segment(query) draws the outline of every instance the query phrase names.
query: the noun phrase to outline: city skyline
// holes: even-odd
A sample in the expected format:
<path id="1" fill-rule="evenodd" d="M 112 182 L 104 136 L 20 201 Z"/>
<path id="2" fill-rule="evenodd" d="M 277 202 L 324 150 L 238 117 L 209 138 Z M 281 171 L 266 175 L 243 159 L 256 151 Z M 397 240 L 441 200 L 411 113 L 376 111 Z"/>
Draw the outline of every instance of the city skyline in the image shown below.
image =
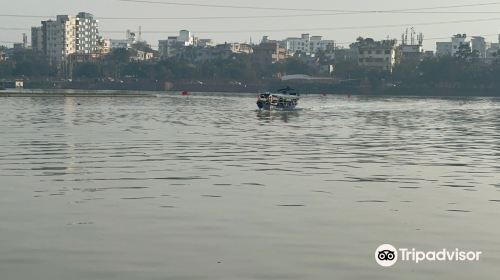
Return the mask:
<path id="1" fill-rule="evenodd" d="M 480 7 L 481 2 L 461 1 L 421 1 L 416 5 L 393 5 L 388 0 L 359 4 L 363 1 L 355 1 L 347 3 L 339 1 L 312 1 L 290 5 L 287 1 L 275 1 L 271 4 L 261 1 L 254 1 L 251 8 L 237 8 L 242 6 L 249 7 L 243 0 L 210 2 L 194 1 L 167 6 L 164 1 L 122 1 L 116 0 L 98 1 L 92 0 L 73 3 L 57 0 L 53 0 L 42 3 L 31 1 L 16 1 L 4 6 L 0 18 L 1 33 L 0 44 L 7 45 L 22 41 L 22 33 L 28 33 L 31 26 L 38 26 L 42 20 L 47 20 L 57 15 L 74 14 L 81 12 L 91 12 L 99 21 L 100 33 L 104 38 L 123 39 L 127 29 L 137 32 L 140 25 L 142 30 L 142 38 L 154 46 L 158 46 L 158 41 L 175 34 L 176 30 L 187 29 L 200 38 L 210 38 L 217 42 L 259 42 L 263 35 L 267 35 L 272 39 L 284 39 L 288 37 L 298 37 L 302 32 L 322 36 L 326 39 L 335 40 L 337 44 L 347 46 L 359 36 L 378 39 L 393 38 L 400 40 L 401 33 L 408 27 L 414 27 L 425 35 L 424 46 L 427 50 L 435 50 L 435 42 L 449 38 L 458 33 L 465 33 L 470 36 L 485 36 L 487 41 L 497 42 L 499 30 L 496 26 L 500 19 L 495 17 L 495 13 L 500 13 L 500 3 L 492 2 Z M 395 11 L 402 9 L 403 13 L 368 13 L 341 15 L 332 10 L 359 10 Z M 236 8 L 192 6 L 189 3 L 203 5 L 232 5 Z M 285 7 L 280 11 L 266 9 L 272 7 Z M 19 15 L 31 17 L 11 17 L 5 15 Z M 322 16 L 308 16 L 318 13 Z M 472 4 L 476 5 L 465 7 L 458 7 Z"/>

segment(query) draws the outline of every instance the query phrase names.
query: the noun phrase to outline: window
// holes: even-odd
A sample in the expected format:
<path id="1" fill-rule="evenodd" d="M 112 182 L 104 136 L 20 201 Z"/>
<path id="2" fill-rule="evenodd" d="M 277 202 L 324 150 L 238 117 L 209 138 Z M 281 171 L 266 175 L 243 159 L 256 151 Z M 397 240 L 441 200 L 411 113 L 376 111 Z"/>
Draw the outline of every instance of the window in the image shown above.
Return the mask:
<path id="1" fill-rule="evenodd" d="M 382 50 L 378 50 L 377 49 L 376 54 L 382 54 Z"/>
<path id="2" fill-rule="evenodd" d="M 386 49 L 385 54 L 391 54 L 391 50 L 387 50 Z"/>

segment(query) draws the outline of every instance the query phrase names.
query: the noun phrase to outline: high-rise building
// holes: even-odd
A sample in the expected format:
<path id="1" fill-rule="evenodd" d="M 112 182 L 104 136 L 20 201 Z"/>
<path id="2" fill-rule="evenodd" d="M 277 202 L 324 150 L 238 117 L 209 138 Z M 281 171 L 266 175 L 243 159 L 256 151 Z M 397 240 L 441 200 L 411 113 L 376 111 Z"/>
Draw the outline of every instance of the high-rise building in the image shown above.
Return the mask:
<path id="1" fill-rule="evenodd" d="M 32 50 L 36 52 L 43 52 L 43 36 L 42 27 L 32 27 L 31 32 L 31 40 Z"/>
<path id="2" fill-rule="evenodd" d="M 96 53 L 98 48 L 98 41 L 99 37 L 98 28 L 98 20 L 94 19 L 93 15 L 89 13 L 81 12 L 76 17 L 76 52 L 79 54 L 87 54 Z"/>
<path id="3" fill-rule="evenodd" d="M 33 50 L 44 52 L 53 63 L 61 63 L 66 61 L 71 54 L 92 54 L 98 52 L 98 42 L 99 38 L 98 27 L 98 21 L 94 19 L 92 14 L 81 12 L 76 17 L 65 15 L 58 15 L 56 20 L 52 20 L 42 21 L 42 27 L 32 27 L 32 32 L 31 37 Z"/>
<path id="4" fill-rule="evenodd" d="M 66 60 L 69 55 L 75 53 L 76 49 L 76 19 L 77 18 L 65 15 L 59 15 L 55 21 L 54 20 L 42 21 L 43 43 L 43 48 L 44 52 L 53 63 L 60 63 Z"/>

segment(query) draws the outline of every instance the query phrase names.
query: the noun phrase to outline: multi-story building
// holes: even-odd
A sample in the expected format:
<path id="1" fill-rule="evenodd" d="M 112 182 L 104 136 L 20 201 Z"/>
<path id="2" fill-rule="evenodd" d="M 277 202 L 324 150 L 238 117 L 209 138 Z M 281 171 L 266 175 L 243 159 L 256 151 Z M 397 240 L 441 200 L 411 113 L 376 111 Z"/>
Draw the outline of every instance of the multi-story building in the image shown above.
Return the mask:
<path id="1" fill-rule="evenodd" d="M 76 17 L 65 15 L 58 15 L 55 20 L 42 21 L 42 27 L 32 27 L 32 47 L 34 50 L 41 51 L 46 54 L 53 63 L 60 63 L 65 62 L 70 55 L 75 54 L 92 54 L 98 52 L 98 21 L 94 19 L 92 15 L 87 13 L 79 13 Z"/>
<path id="2" fill-rule="evenodd" d="M 135 55 L 130 58 L 131 61 L 144 61 L 151 60 L 154 58 L 154 54 L 152 51 L 140 50 L 136 50 L 135 53 L 136 51 Z"/>
<path id="3" fill-rule="evenodd" d="M 491 49 L 491 43 L 487 42 L 486 41 L 484 37 L 477 36 L 473 36 L 471 40 L 471 47 L 472 51 L 476 51 L 479 57 L 480 58 L 485 59 L 487 56 L 487 51 L 490 47 Z"/>
<path id="4" fill-rule="evenodd" d="M 321 36 L 310 36 L 310 34 L 302 34 L 300 38 L 296 37 L 289 37 L 283 41 L 283 46 L 285 47 L 288 54 L 292 55 L 298 52 L 309 54 L 313 54 L 319 51 L 325 51 L 330 48 L 332 50 L 336 42 L 332 40 L 323 40 Z"/>
<path id="5" fill-rule="evenodd" d="M 500 43 L 492 43 L 490 48 L 486 50 L 486 62 L 488 62 L 490 63 L 500 58 Z"/>
<path id="6" fill-rule="evenodd" d="M 190 31 L 186 30 L 182 30 L 180 31 L 179 32 L 179 36 L 177 37 L 177 41 L 180 42 L 184 43 L 186 46 L 190 46 L 195 44 L 195 38 Z"/>
<path id="7" fill-rule="evenodd" d="M 391 72 L 396 64 L 396 49 L 397 39 L 389 40 L 375 41 L 370 38 L 364 39 L 360 38 L 356 43 L 351 44 L 351 48 L 358 52 L 358 65 L 362 67 L 370 68 L 383 71 L 387 71 Z"/>
<path id="8" fill-rule="evenodd" d="M 43 43 L 43 51 L 53 63 L 60 63 L 65 61 L 68 56 L 76 52 L 76 17 L 64 15 L 59 15 L 55 21 L 54 20 L 42 21 Z"/>
<path id="9" fill-rule="evenodd" d="M 351 48 L 344 48 L 338 47 L 340 48 L 335 48 L 331 54 L 330 52 L 328 58 L 335 60 L 336 63 L 345 62 L 357 62 L 358 60 L 358 51 Z"/>
<path id="10" fill-rule="evenodd" d="M 43 36 L 42 27 L 32 27 L 31 30 L 31 40 L 32 50 L 36 52 L 43 52 L 44 46 L 43 48 L 43 43 L 44 39 Z"/>
<path id="11" fill-rule="evenodd" d="M 500 58 L 500 34 L 498 37 L 498 43 L 491 43 L 489 46 L 486 51 L 486 62 L 490 63 Z"/>
<path id="12" fill-rule="evenodd" d="M 409 61 L 407 60 L 417 61 L 421 60 L 424 56 L 424 49 L 422 45 L 401 45 L 399 49 L 400 55 L 400 59 L 402 60 Z"/>
<path id="13" fill-rule="evenodd" d="M 286 57 L 286 49 L 282 47 L 276 42 L 269 42 L 265 43 L 261 43 L 259 46 L 254 46 L 253 51 L 253 57 L 255 61 L 266 64 L 275 63 L 285 59 Z"/>
<path id="14" fill-rule="evenodd" d="M 452 46 L 451 54 L 454 55 L 458 52 L 459 52 L 460 48 L 464 46 L 469 46 L 467 47 L 471 48 L 471 43 L 467 41 L 467 35 L 465 34 L 457 34 L 452 37 L 451 47 Z"/>
<path id="15" fill-rule="evenodd" d="M 476 52 L 479 58 L 489 63 L 498 58 L 500 54 L 500 34 L 499 37 L 499 43 L 493 43 L 487 42 L 485 38 L 480 36 L 473 36 L 470 41 L 467 41 L 467 34 L 457 34 L 452 37 L 451 42 L 436 42 L 436 56 L 453 56 L 459 51 L 461 47 L 466 46 L 472 51 Z"/>
<path id="16" fill-rule="evenodd" d="M 290 37 L 284 40 L 284 44 L 286 47 L 286 51 L 289 53 L 293 54 L 297 52 L 309 53 L 310 51 L 310 46 L 309 41 L 310 37 L 309 34 L 302 34 L 301 38 L 295 37 Z"/>
<path id="17" fill-rule="evenodd" d="M 188 46 L 195 46 L 196 38 L 192 35 L 190 31 L 186 30 L 181 30 L 178 36 L 171 36 L 166 40 L 159 40 L 159 54 L 161 59 L 164 59 L 174 57 L 184 48 Z"/>
<path id="18" fill-rule="evenodd" d="M 244 43 L 224 43 L 226 44 L 217 45 L 217 47 L 221 48 L 226 49 L 232 53 L 244 53 L 249 54 L 253 53 L 253 49 L 251 45 Z"/>
<path id="19" fill-rule="evenodd" d="M 464 46 L 466 46 L 473 51 L 473 47 L 471 41 L 467 41 L 467 34 L 456 34 L 451 38 L 451 42 L 436 42 L 436 56 L 453 56 Z M 484 58 L 486 55 L 486 50 L 486 46 L 481 46 L 485 44 L 484 38 L 480 37 L 474 37 L 473 40 L 477 51 L 484 54 Z"/>
<path id="20" fill-rule="evenodd" d="M 93 15 L 89 13 L 81 12 L 76 17 L 76 52 L 79 54 L 87 54 L 96 53 L 98 49 L 98 42 L 99 38 L 98 27 L 98 20 L 94 19 Z"/>
<path id="21" fill-rule="evenodd" d="M 420 61 L 424 56 L 424 52 L 423 43 L 424 37 L 422 33 L 417 34 L 414 30 L 414 28 L 406 29 L 406 32 L 402 34 L 402 42 L 398 50 L 398 59 L 402 61 L 415 61 L 413 62 Z"/>
<path id="22" fill-rule="evenodd" d="M 179 42 L 177 36 L 171 36 L 166 40 L 159 40 L 159 54 L 161 59 L 165 59 L 175 57 L 180 51 L 182 49 L 187 46 L 185 42 Z"/>
<path id="23" fill-rule="evenodd" d="M 436 42 L 436 56 L 451 56 L 452 54 L 452 43 L 450 42 Z"/>
<path id="24" fill-rule="evenodd" d="M 129 40 L 123 39 L 110 39 L 109 41 L 110 49 L 129 49 L 131 48 L 133 43 L 132 44 Z"/>
<path id="25" fill-rule="evenodd" d="M 109 48 L 110 50 L 115 49 L 130 49 L 135 42 L 136 44 L 136 37 L 135 33 L 130 31 L 131 30 L 127 30 L 126 33 L 126 39 L 109 39 Z"/>

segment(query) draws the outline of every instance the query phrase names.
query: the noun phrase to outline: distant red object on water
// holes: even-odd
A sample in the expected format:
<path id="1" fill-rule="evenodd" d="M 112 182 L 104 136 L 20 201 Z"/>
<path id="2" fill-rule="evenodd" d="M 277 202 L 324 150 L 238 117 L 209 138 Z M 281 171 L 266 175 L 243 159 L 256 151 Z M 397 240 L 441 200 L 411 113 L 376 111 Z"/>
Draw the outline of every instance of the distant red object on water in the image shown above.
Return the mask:
<path id="1" fill-rule="evenodd" d="M 189 96 L 189 93 L 186 91 L 184 91 L 180 94 L 183 96 Z"/>

